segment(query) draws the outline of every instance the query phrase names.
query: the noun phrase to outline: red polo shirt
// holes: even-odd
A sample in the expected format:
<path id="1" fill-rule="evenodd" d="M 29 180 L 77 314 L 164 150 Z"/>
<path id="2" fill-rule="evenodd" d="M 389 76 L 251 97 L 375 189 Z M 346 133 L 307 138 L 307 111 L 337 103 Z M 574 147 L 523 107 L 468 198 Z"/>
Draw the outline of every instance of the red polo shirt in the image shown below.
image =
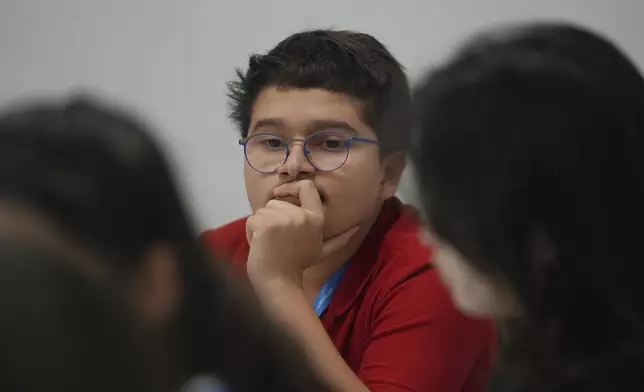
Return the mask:
<path id="1" fill-rule="evenodd" d="M 379 217 L 364 242 L 352 259 L 327 311 L 322 315 L 321 320 L 331 339 L 349 366 L 368 387 L 373 392 L 484 392 L 492 370 L 496 343 L 496 334 L 492 321 L 469 318 L 457 311 L 434 269 L 429 264 L 430 250 L 418 241 L 419 224 L 414 210 L 394 198 L 386 202 Z M 232 260 L 233 268 L 244 275 L 249 250 L 245 230 L 245 218 L 214 230 L 208 230 L 202 234 L 202 242 L 216 254 Z"/>

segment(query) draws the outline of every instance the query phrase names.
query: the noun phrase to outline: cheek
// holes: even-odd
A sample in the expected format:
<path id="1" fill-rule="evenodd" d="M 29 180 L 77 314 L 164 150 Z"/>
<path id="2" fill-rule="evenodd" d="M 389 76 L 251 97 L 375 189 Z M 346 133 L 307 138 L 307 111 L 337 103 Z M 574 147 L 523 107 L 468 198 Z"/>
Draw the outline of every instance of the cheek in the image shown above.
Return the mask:
<path id="1" fill-rule="evenodd" d="M 338 182 L 338 192 L 343 198 L 352 200 L 357 203 L 361 200 L 368 201 L 366 200 L 377 199 L 382 181 L 382 175 L 380 166 L 376 156 L 371 157 L 367 156 L 358 156 L 352 160 L 348 160 L 341 169 L 337 171 L 336 178 Z"/>
<path id="2" fill-rule="evenodd" d="M 268 196 L 275 187 L 273 177 L 269 175 L 265 175 L 257 172 L 251 168 L 250 169 L 246 163 L 244 170 L 245 185 L 247 196 L 253 212 L 260 208 L 264 207 L 266 205 Z"/>
<path id="3" fill-rule="evenodd" d="M 318 181 L 323 185 L 329 199 L 327 207 L 327 225 L 330 231 L 340 231 L 360 222 L 373 214 L 379 201 L 379 188 L 380 180 L 377 171 L 366 165 L 361 168 L 353 165 L 345 165 L 341 171 L 333 172 L 324 177 L 319 176 Z"/>

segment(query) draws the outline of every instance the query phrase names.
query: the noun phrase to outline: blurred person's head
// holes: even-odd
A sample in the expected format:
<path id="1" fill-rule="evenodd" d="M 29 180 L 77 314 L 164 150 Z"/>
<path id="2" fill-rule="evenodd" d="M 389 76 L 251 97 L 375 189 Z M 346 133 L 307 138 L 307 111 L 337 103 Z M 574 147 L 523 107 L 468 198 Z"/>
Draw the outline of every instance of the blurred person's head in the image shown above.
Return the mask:
<path id="1" fill-rule="evenodd" d="M 150 290 L 131 297 L 141 301 L 139 308 L 153 324 L 162 324 L 169 320 L 179 306 L 180 288 L 177 276 L 186 273 L 179 268 L 191 268 L 192 264 L 180 265 L 176 260 L 195 257 L 194 232 L 185 214 L 170 174 L 170 170 L 161 152 L 148 136 L 146 128 L 127 116 L 120 116 L 101 109 L 84 100 L 76 100 L 68 104 L 42 104 L 14 110 L 0 117 L 0 196 L 6 202 L 13 202 L 29 208 L 75 239 L 77 245 L 82 245 L 93 250 L 125 271 L 132 290 L 140 291 L 143 286 Z"/>
<path id="2" fill-rule="evenodd" d="M 614 44 L 593 33 L 573 26 L 543 23 L 498 30 L 477 37 L 423 81 L 414 96 L 419 125 L 412 147 L 413 166 L 429 224 L 429 239 L 437 245 L 434 260 L 459 307 L 468 314 L 492 315 L 509 320 L 509 353 L 519 354 L 513 364 L 543 373 L 572 374 L 598 358 L 615 356 L 624 344 L 641 351 L 644 328 L 644 290 L 640 282 L 644 266 L 638 259 L 641 237 L 638 227 L 644 219 L 644 80 L 634 65 Z"/>
<path id="3" fill-rule="evenodd" d="M 382 43 L 370 35 L 351 31 L 313 30 L 294 34 L 283 40 L 267 53 L 251 55 L 247 70 L 238 72 L 237 79 L 230 83 L 231 117 L 239 131 L 246 154 L 244 173 L 248 198 L 253 211 L 263 207 L 274 197 L 273 190 L 281 184 L 310 178 L 318 188 L 325 212 L 324 237 L 333 237 L 357 225 L 367 230 L 378 213 L 383 201 L 394 196 L 405 164 L 404 153 L 407 147 L 411 107 L 411 98 L 406 76 L 402 67 Z M 285 200 L 298 204 L 296 196 Z"/>
<path id="4" fill-rule="evenodd" d="M 97 269 L 94 261 L 28 242 L 23 242 L 3 237 L 0 241 L 0 389 L 4 391 L 36 392 L 45 390 L 57 392 L 112 391 L 136 392 L 169 390 L 160 378 L 163 369 L 154 367 L 156 363 L 142 329 L 121 296 Z"/>
<path id="5" fill-rule="evenodd" d="M 75 99 L 70 102 L 34 104 L 9 111 L 0 117 L 0 194 L 5 210 L 20 216 L 20 224 L 4 229 L 30 234 L 38 233 L 40 239 L 58 236 L 68 249 L 96 255 L 97 262 L 114 267 L 116 278 L 148 325 L 170 338 L 169 356 L 179 367 L 178 382 L 193 374 L 215 373 L 236 390 L 256 390 L 259 385 L 268 390 L 323 390 L 290 342 L 275 329 L 222 271 L 214 267 L 197 242 L 194 228 L 175 186 L 168 162 L 145 126 L 125 113 L 106 109 L 86 99 Z"/>

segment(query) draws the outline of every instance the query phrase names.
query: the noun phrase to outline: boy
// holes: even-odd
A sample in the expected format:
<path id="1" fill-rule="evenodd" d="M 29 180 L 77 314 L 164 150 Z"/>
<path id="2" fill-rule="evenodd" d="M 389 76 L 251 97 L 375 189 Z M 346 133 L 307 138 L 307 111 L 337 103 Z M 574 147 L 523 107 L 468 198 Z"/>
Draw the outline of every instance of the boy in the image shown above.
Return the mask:
<path id="1" fill-rule="evenodd" d="M 378 40 L 366 34 L 347 31 L 317 30 L 291 35 L 265 55 L 252 55 L 248 70 L 229 85 L 233 120 L 237 123 L 246 160 L 244 171 L 246 190 L 254 215 L 203 233 L 202 240 L 212 251 L 233 259 L 233 267 L 246 277 L 267 309 L 296 337 L 325 381 L 336 391 L 411 392 L 483 392 L 491 370 L 496 337 L 491 321 L 466 318 L 455 309 L 429 262 L 430 250 L 417 239 L 420 227 L 414 210 L 394 198 L 404 165 L 410 127 L 411 101 L 407 80 L 401 66 Z"/>

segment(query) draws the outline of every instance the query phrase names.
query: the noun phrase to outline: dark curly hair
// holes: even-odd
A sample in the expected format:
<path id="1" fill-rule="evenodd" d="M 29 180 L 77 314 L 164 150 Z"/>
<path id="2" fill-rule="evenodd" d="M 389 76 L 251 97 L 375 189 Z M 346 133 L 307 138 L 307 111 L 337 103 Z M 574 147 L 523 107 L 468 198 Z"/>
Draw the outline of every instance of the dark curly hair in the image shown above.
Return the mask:
<path id="1" fill-rule="evenodd" d="M 344 94 L 359 99 L 364 105 L 363 119 L 376 133 L 382 143 L 394 150 L 406 150 L 409 137 L 411 112 L 411 97 L 407 78 L 402 67 L 382 43 L 370 35 L 351 31 L 313 30 L 294 34 L 286 38 L 266 54 L 251 55 L 247 71 L 237 70 L 237 78 L 229 83 L 230 117 L 243 138 L 247 136 L 253 106 L 258 95 L 265 87 L 303 88 L 317 88 Z"/>

